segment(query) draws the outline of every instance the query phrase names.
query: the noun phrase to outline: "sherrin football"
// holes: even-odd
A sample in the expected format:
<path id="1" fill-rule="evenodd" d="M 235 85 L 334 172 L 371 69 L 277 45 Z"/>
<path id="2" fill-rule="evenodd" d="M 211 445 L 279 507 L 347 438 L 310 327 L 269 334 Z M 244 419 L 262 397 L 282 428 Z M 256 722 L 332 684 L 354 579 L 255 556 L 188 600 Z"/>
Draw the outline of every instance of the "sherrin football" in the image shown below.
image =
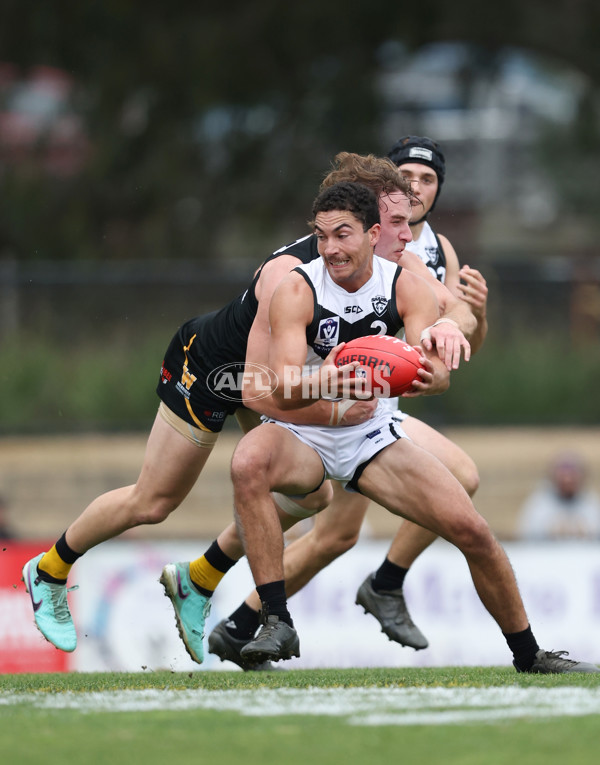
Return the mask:
<path id="1" fill-rule="evenodd" d="M 358 360 L 360 366 L 355 369 L 354 377 L 366 377 L 365 390 L 371 390 L 377 397 L 395 397 L 411 388 L 413 381 L 418 378 L 418 370 L 423 368 L 419 360 L 421 353 L 404 341 L 394 337 L 385 335 L 370 335 L 348 341 L 337 355 L 335 363 L 339 367 Z"/>

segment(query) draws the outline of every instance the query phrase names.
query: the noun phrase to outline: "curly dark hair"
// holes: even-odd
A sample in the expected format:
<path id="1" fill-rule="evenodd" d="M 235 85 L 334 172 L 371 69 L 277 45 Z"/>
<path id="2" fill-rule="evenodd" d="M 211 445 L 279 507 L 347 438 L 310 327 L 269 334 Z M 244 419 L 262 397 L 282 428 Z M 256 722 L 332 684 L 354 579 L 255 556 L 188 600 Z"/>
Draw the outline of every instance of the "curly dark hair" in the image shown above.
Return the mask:
<path id="1" fill-rule="evenodd" d="M 314 220 L 319 212 L 340 211 L 349 211 L 362 223 L 364 232 L 380 222 L 380 218 L 378 201 L 373 191 L 361 183 L 347 182 L 342 182 L 327 187 L 322 190 L 314 201 L 312 209 L 313 219 L 312 228 L 314 228 Z"/>

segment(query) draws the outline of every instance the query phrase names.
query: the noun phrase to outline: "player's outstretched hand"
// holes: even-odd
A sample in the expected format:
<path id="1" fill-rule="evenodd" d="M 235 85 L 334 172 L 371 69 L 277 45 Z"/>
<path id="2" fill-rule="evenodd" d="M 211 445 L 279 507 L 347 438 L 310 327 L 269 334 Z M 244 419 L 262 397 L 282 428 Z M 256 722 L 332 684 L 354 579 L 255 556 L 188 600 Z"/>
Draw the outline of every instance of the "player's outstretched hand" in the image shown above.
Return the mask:
<path id="1" fill-rule="evenodd" d="M 463 265 L 459 271 L 459 275 L 462 282 L 456 285 L 462 299 L 470 305 L 474 315 L 479 318 L 485 316 L 488 296 L 488 289 L 486 280 L 480 272 L 476 269 L 472 268 L 467 265 Z"/>
<path id="2" fill-rule="evenodd" d="M 440 358 L 445 364 L 446 368 L 450 371 L 459 367 L 462 354 L 466 362 L 470 359 L 471 349 L 469 342 L 453 320 L 442 318 L 426 329 L 421 333 L 421 343 L 425 350 L 430 351 L 435 347 Z"/>

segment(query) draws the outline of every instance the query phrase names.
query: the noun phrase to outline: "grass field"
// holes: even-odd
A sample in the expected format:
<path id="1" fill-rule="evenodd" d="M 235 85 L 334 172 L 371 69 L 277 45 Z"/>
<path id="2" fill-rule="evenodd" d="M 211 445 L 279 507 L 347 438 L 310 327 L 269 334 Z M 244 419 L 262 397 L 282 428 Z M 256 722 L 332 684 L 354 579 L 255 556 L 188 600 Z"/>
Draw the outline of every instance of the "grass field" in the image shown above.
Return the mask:
<path id="1" fill-rule="evenodd" d="M 392 763 L 398 761 L 412 765 L 492 765 L 517 762 L 521 765 L 586 765 L 597 761 L 598 731 L 600 716 L 600 675 L 522 676 L 510 668 L 459 668 L 277 671 L 266 673 L 215 672 L 179 673 L 0 675 L 0 762 L 10 765 L 69 763 L 126 763 L 130 765 L 206 763 L 258 765 L 277 761 L 293 765 Z"/>

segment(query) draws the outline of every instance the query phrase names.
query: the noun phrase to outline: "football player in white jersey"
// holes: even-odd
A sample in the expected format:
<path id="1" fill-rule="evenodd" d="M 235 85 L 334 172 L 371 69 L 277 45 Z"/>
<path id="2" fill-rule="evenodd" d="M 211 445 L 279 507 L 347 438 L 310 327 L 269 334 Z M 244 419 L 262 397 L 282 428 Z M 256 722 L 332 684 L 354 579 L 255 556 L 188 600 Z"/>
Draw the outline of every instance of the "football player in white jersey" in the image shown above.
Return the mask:
<path id="1" fill-rule="evenodd" d="M 288 595 L 298 590 L 320 570 L 355 543 L 369 500 L 360 494 L 348 494 L 334 481 L 335 501 L 322 513 L 316 515 L 313 530 L 286 548 L 285 553 L 286 591 Z M 389 189 L 399 189 L 396 173 L 390 174 L 389 162 L 375 158 L 342 153 L 336 157 L 333 170 L 323 184 L 345 180 L 361 180 L 379 195 L 382 236 L 378 243 L 379 254 L 417 272 L 417 260 L 431 284 L 440 286 L 438 298 L 442 307 L 449 291 L 430 276 L 422 261 L 415 255 L 402 256 L 406 244 L 411 238 L 406 215 L 389 202 Z M 254 591 L 241 606 L 213 629 L 208 641 L 209 651 L 246 669 L 262 668 L 262 662 L 242 657 L 241 652 L 252 639 L 259 622 L 260 599 Z M 470 478 L 468 457 L 457 447 L 435 431 L 414 418 L 409 418 L 408 422 L 417 436 L 412 439 L 421 446 L 427 442 L 430 450 L 468 487 Z M 180 625 L 185 622 L 188 647 L 190 633 L 195 634 L 195 642 L 202 642 L 203 623 L 197 618 L 200 608 L 194 608 L 194 601 L 200 599 L 191 586 L 185 593 L 185 600 L 180 601 L 178 595 L 169 592 Z M 230 558 L 231 566 L 242 554 L 234 527 L 229 526 L 211 546 L 219 550 L 221 557 Z M 213 581 L 209 588 L 212 593 L 228 567 L 215 566 L 214 556 L 210 562 L 204 555 L 194 563 L 194 570 L 203 575 L 203 581 Z M 262 359 L 252 355 L 268 347 L 268 325 L 257 332 L 261 324 L 257 315 L 248 344 L 248 358 L 255 361 Z M 304 509 L 291 499 L 289 505 L 285 504 L 283 495 L 279 495 L 276 500 L 288 515 L 287 522 Z M 336 403 L 331 403 L 333 424 L 344 424 L 344 415 Z M 416 645 L 416 638 L 405 630 L 398 642 Z M 398 600 L 404 600 L 400 597 L 394 598 L 393 628 L 398 629 Z M 555 665 L 551 671 L 564 671 L 573 664 Z M 189 604 L 190 618 L 185 617 L 184 610 Z M 406 521 L 402 528 L 414 525 Z M 441 324 L 435 330 L 451 325 Z M 190 564 L 175 564 L 187 568 Z M 525 643 L 529 642 L 526 632 L 524 638 Z"/>
<path id="2" fill-rule="evenodd" d="M 388 155 L 409 181 L 417 202 L 413 206 L 410 229 L 413 239 L 405 245 L 392 207 L 380 204 L 381 234 L 375 250 L 378 254 L 418 273 L 435 285 L 451 285 L 450 291 L 467 305 L 477 321 L 468 338 L 474 351 L 480 347 L 487 331 L 486 311 L 487 287 L 481 273 L 468 267 L 459 268 L 457 256 L 449 241 L 444 237 L 437 239 L 427 220 L 438 198 L 445 175 L 445 161 L 439 145 L 427 138 L 409 136 L 398 141 Z M 428 640 L 411 618 L 403 593 L 403 583 L 410 567 L 419 556 L 437 538 L 430 531 L 405 520 L 397 532 L 386 557 L 376 571 L 368 574 L 357 592 L 357 603 L 380 622 L 383 631 L 391 640 L 418 650 L 428 647 Z M 333 482 L 334 499 L 325 510 L 314 517 L 312 527 L 302 536 L 290 542 L 285 549 L 286 590 L 290 597 L 336 558 L 353 547 L 358 540 L 362 524 L 370 503 L 368 499 L 359 494 L 350 495 Z M 409 437 L 416 443 L 440 459 L 459 481 L 470 496 L 474 495 L 479 483 L 478 471 L 472 459 L 458 446 L 426 423 L 401 411 L 396 411 L 396 417 Z M 261 603 L 255 591 L 235 610 L 215 627 L 208 639 L 209 652 L 249 668 L 240 658 L 240 650 L 256 630 Z M 360 181 L 376 189 L 378 184 L 375 179 L 386 170 L 356 155 L 341 153 L 336 158 L 332 172 L 323 181 L 324 187 L 342 181 Z M 394 410 L 398 406 L 395 399 L 390 405 Z M 219 541 L 225 547 L 227 541 L 219 536 Z M 462 276 L 466 285 L 459 284 Z"/>
<path id="3" fill-rule="evenodd" d="M 413 238 L 407 250 L 419 256 L 435 278 L 445 284 L 451 292 L 468 303 L 478 322 L 476 333 L 470 336 L 472 351 L 476 352 L 480 348 L 487 333 L 487 284 L 481 273 L 467 265 L 460 266 L 456 252 L 448 238 L 433 231 L 428 219 L 440 195 L 445 178 L 445 158 L 438 143 L 426 137 L 406 136 L 397 141 L 387 155 L 399 168 L 402 175 L 411 183 L 411 188 L 421 204 L 414 207 L 410 225 Z"/>
<path id="4" fill-rule="evenodd" d="M 478 596 L 505 636 L 517 672 L 537 673 L 600 672 L 596 665 L 564 659 L 564 652 L 547 652 L 539 648 L 528 621 L 511 564 L 489 528 L 458 481 L 440 461 L 406 437 L 387 407 L 379 405 L 370 422 L 346 428 L 294 425 L 271 418 L 242 438 L 234 453 L 231 468 L 237 526 L 262 604 L 262 623 L 254 638 L 241 649 L 241 657 L 253 662 L 274 661 L 299 656 L 299 639 L 287 606 L 282 529 L 272 491 L 301 495 L 316 490 L 326 477 L 336 479 L 346 490 L 359 492 L 396 514 L 423 526 L 455 545 L 465 555 Z M 380 231 L 378 201 L 372 191 L 358 183 L 339 183 L 324 189 L 313 204 L 313 221 L 322 263 L 315 261 L 288 274 L 274 292 L 270 308 L 269 366 L 283 383 L 271 388 L 274 401 L 281 410 L 309 407 L 315 399 L 343 390 L 345 398 L 359 398 L 354 388 L 358 378 L 348 379 L 346 366 L 336 367 L 334 359 L 341 346 L 335 346 L 308 379 L 297 374 L 292 381 L 289 372 L 302 369 L 308 357 L 324 355 L 316 318 L 336 309 L 336 296 L 344 291 L 350 300 L 361 294 L 362 299 L 390 294 L 410 344 L 418 345 L 422 331 L 432 324 L 439 310 L 431 287 L 406 269 L 383 268 L 374 253 Z M 435 352 L 426 353 L 430 366 L 413 385 L 415 394 L 440 393 L 448 386 L 448 370 Z M 398 194 L 390 203 L 406 209 L 405 216 L 411 215 L 409 197 Z M 336 316 L 342 338 L 341 317 Z M 345 339 L 353 337 L 351 327 Z"/>

